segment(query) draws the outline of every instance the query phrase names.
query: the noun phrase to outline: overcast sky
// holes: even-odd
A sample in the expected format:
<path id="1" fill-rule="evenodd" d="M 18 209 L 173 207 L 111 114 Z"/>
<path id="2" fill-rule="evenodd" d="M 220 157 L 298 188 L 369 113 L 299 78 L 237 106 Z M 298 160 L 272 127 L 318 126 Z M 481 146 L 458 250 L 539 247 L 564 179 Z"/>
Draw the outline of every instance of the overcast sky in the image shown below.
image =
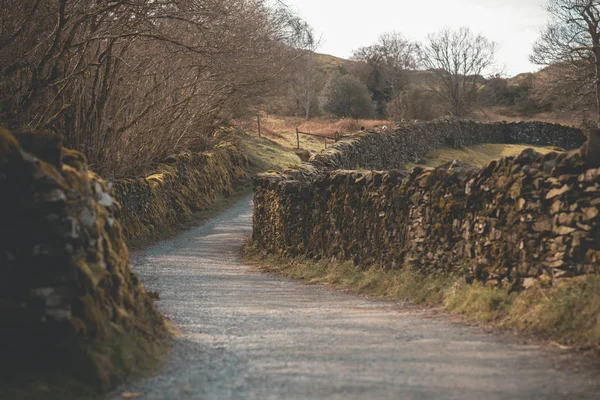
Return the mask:
<path id="1" fill-rule="evenodd" d="M 475 33 L 480 33 L 499 44 L 497 60 L 505 69 L 505 73 L 510 76 L 539 69 L 528 61 L 532 46 L 547 21 L 547 16 L 544 6 L 547 0 L 341 0 L 283 0 L 289 5 L 314 27 L 316 32 L 322 36 L 322 47 L 317 51 L 348 59 L 356 48 L 373 44 L 381 33 L 392 31 L 399 31 L 412 40 L 424 41 L 429 33 L 433 33 L 444 27 L 457 28 L 461 26 L 469 26 Z"/>

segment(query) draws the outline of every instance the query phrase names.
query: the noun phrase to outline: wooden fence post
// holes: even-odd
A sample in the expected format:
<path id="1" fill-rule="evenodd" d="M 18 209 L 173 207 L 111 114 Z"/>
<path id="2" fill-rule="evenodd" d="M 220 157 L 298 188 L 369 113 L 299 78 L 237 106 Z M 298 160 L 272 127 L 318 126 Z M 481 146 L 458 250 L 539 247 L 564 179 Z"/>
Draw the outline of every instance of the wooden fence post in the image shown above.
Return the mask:
<path id="1" fill-rule="evenodd" d="M 258 137 L 261 138 L 261 126 L 260 115 L 257 115 L 258 129 Z"/>
<path id="2" fill-rule="evenodd" d="M 297 127 L 296 129 L 297 143 L 297 149 L 300 149 L 299 131 Z"/>

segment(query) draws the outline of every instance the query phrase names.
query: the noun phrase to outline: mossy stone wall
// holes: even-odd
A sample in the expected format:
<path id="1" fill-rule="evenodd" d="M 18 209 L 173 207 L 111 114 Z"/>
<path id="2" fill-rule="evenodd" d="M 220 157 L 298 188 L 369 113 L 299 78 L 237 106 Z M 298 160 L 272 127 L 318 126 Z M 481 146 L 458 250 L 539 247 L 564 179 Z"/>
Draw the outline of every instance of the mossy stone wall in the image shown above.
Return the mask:
<path id="1" fill-rule="evenodd" d="M 3 384 L 19 385 L 33 382 L 37 385 L 68 377 L 100 389 L 112 387 L 146 357 L 151 360 L 161 351 L 167 331 L 162 316 L 156 311 L 153 300 L 129 265 L 129 257 L 120 219 L 121 207 L 114 197 L 108 183 L 87 169 L 83 154 L 62 148 L 60 137 L 46 134 L 14 135 L 0 128 L 0 319 L 0 362 Z"/>
<path id="2" fill-rule="evenodd" d="M 223 143 L 212 152 L 200 153 L 184 153 L 170 157 L 156 167 L 154 173 L 146 177 L 126 179 L 121 179 L 114 182 L 114 195 L 122 207 L 121 221 L 126 239 L 133 240 L 148 237 L 163 229 L 173 227 L 185 221 L 193 212 L 209 208 L 219 194 L 227 194 L 233 191 L 236 184 L 243 180 L 247 179 L 248 159 L 236 146 L 230 143 Z"/>
<path id="3" fill-rule="evenodd" d="M 535 122 L 509 123 L 482 123 L 471 121 L 454 120 L 429 122 L 402 125 L 387 133 L 365 132 L 353 140 L 339 142 L 326 151 L 314 156 L 309 163 L 319 171 L 341 169 L 361 169 L 387 170 L 395 168 L 402 168 L 409 162 L 415 162 L 423 158 L 426 154 L 446 146 L 457 148 L 483 143 L 524 144 L 548 146 L 554 146 L 564 149 L 574 149 L 579 147 L 587 140 L 580 130 L 559 125 Z"/>
<path id="4" fill-rule="evenodd" d="M 430 149 L 454 139 L 457 146 L 497 140 L 515 143 L 532 142 L 539 145 L 558 145 L 564 148 L 575 148 L 583 143 L 581 131 L 544 124 L 481 124 L 453 123 L 438 123 L 404 127 L 388 135 L 371 133 L 352 142 L 341 144 L 330 153 L 313 159 L 313 164 L 278 174 L 263 174 L 255 177 L 255 207 L 253 240 L 268 252 L 293 256 L 330 257 L 353 261 L 360 265 L 379 265 L 384 268 L 400 268 L 408 263 L 425 270 L 459 273 L 492 284 L 505 284 L 517 287 L 528 285 L 531 279 L 552 279 L 598 272 L 600 257 L 600 169 L 588 169 L 578 152 L 542 155 L 528 149 L 519 156 L 491 162 L 486 168 L 479 168 L 458 164 L 427 170 L 418 167 L 409 172 L 399 170 L 365 172 L 337 169 L 362 157 L 366 166 L 385 167 L 380 161 L 366 162 L 380 154 L 395 167 L 403 166 L 408 154 L 419 155 L 426 146 Z M 391 148 L 390 137 L 413 137 L 405 143 L 418 148 Z M 438 126 L 446 139 L 435 143 Z M 354 150 L 372 146 L 365 156 Z"/>
<path id="5" fill-rule="evenodd" d="M 66 380 L 101 390 L 112 387 L 133 371 L 147 368 L 159 361 L 167 347 L 168 332 L 161 314 L 156 311 L 152 293 L 147 292 L 137 276 L 130 269 L 126 241 L 149 237 L 161 230 L 171 228 L 183 222 L 195 211 L 209 208 L 219 195 L 232 192 L 237 182 L 247 179 L 248 159 L 232 143 L 223 143 L 210 152 L 198 154 L 186 153 L 173 156 L 156 166 L 153 174 L 142 178 L 122 179 L 109 183 L 88 170 L 86 159 L 81 153 L 63 148 L 61 136 L 41 133 L 13 134 L 0 128 L 0 289 L 0 359 L 0 397 L 5 395 L 4 389 L 18 390 L 29 385 L 39 388 L 50 388 L 59 381 Z M 9 392 L 9 396 L 32 395 L 31 387 L 24 392 Z"/>

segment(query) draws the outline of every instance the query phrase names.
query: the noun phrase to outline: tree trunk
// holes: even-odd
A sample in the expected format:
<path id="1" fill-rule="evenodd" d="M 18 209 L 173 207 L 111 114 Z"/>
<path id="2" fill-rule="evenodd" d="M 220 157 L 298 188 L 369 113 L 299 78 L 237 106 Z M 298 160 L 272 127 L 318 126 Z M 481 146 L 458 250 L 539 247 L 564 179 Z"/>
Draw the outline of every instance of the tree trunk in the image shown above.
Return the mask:
<path id="1" fill-rule="evenodd" d="M 591 130 L 589 133 L 587 142 L 585 145 L 585 150 L 584 155 L 587 163 L 592 167 L 600 167 L 600 38 L 596 34 L 594 37 L 595 73 L 596 82 L 596 113 L 597 111 L 596 129 Z"/>
<path id="2" fill-rule="evenodd" d="M 596 120 L 597 128 L 600 128 L 600 49 L 596 46 L 594 53 L 595 53 L 595 62 L 596 94 Z"/>
<path id="3" fill-rule="evenodd" d="M 312 94 L 310 90 L 309 91 L 307 94 L 307 97 L 305 107 L 305 119 L 308 120 L 310 119 L 311 113 L 311 100 Z"/>

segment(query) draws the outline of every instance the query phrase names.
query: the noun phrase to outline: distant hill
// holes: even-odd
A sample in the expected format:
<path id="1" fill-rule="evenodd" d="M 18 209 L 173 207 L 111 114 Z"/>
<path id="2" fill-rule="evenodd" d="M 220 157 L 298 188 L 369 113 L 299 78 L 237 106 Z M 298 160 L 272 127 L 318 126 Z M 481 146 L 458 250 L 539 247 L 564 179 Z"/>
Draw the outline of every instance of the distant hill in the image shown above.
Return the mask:
<path id="1" fill-rule="evenodd" d="M 477 77 L 482 97 L 480 106 L 474 116 L 479 118 L 481 113 L 488 116 L 493 115 L 493 119 L 535 119 L 536 115 L 540 119 L 553 121 L 558 119 L 563 120 L 572 118 L 564 115 L 563 107 L 559 100 L 544 100 L 542 105 L 538 96 L 533 94 L 534 83 L 555 72 L 552 66 L 536 72 L 523 73 L 508 78 L 502 77 L 486 78 L 482 76 Z M 315 86 L 315 90 L 320 90 L 334 73 L 348 73 L 356 76 L 368 86 L 373 70 L 371 66 L 364 62 L 351 60 L 320 53 L 311 53 L 318 82 Z M 427 91 L 431 85 L 435 83 L 438 78 L 434 70 L 411 70 L 406 72 L 410 89 Z M 293 96 L 285 91 L 267 101 L 272 106 L 270 111 L 275 114 L 294 115 L 303 115 L 297 112 L 297 105 Z M 426 103 L 432 99 L 418 99 Z"/>
<path id="2" fill-rule="evenodd" d="M 318 53 L 314 53 L 315 60 L 316 60 L 321 70 L 329 72 L 332 72 L 341 68 L 348 69 L 346 68 L 352 69 L 357 66 L 366 65 L 365 63 L 345 59 L 330 55 Z"/>
<path id="3" fill-rule="evenodd" d="M 510 78 L 506 78 L 509 85 L 518 86 L 526 84 L 530 84 L 534 80 L 537 75 L 537 73 L 522 73 Z"/>
<path id="4" fill-rule="evenodd" d="M 326 54 L 314 53 L 314 58 L 317 63 L 319 71 L 325 75 L 329 75 L 337 71 L 343 71 L 355 75 L 364 80 L 365 80 L 371 71 L 371 67 L 366 62 L 350 60 Z M 431 70 L 407 70 L 409 84 L 418 87 L 425 87 L 436 80 L 436 73 Z M 480 84 L 484 84 L 488 81 L 482 76 L 478 78 Z"/>

